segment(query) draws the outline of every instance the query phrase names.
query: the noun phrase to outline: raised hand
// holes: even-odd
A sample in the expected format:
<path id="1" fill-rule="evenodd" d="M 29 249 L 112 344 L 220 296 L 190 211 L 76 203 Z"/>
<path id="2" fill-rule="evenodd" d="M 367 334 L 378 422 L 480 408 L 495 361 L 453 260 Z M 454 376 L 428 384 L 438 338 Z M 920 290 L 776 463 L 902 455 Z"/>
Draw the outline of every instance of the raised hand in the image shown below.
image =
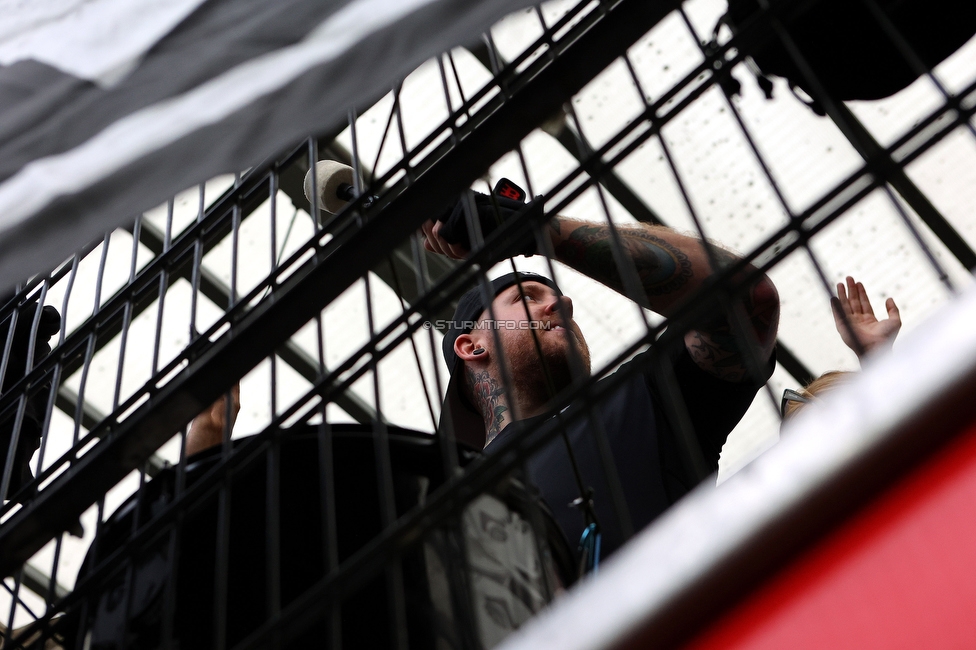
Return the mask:
<path id="1" fill-rule="evenodd" d="M 846 280 L 846 290 L 844 283 L 837 283 L 837 297 L 831 298 L 831 304 L 837 330 L 845 344 L 860 357 L 874 350 L 890 348 L 901 326 L 900 314 L 893 298 L 887 298 L 886 305 L 888 318 L 884 320 L 877 320 L 863 284 L 848 276 Z"/>
<path id="2" fill-rule="evenodd" d="M 212 405 L 202 412 L 192 421 L 186 442 L 186 455 L 188 456 L 221 443 L 223 439 L 228 413 L 225 394 L 216 400 Z M 230 391 L 231 401 L 229 429 L 232 430 L 240 410 L 240 385 L 238 381 Z"/>

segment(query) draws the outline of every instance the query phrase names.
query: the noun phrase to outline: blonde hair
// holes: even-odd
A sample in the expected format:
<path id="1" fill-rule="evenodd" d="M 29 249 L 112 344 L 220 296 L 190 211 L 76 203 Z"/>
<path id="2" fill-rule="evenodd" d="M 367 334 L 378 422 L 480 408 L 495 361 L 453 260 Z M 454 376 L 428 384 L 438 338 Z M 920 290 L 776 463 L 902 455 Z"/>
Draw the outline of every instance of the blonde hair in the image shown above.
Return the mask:
<path id="1" fill-rule="evenodd" d="M 854 373 L 850 371 L 828 371 L 797 392 L 811 400 L 821 398 L 826 394 L 832 392 L 839 386 L 849 380 Z M 788 401 L 783 416 L 784 423 L 792 419 L 807 403 L 798 401 Z"/>

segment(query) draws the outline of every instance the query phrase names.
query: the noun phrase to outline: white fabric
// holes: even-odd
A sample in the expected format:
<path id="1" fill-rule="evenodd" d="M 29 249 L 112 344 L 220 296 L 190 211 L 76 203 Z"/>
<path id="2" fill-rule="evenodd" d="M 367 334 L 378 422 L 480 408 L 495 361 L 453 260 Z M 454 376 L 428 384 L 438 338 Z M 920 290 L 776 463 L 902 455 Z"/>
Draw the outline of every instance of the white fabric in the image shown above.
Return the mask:
<path id="1" fill-rule="evenodd" d="M 78 192 L 143 157 L 203 127 L 215 124 L 259 98 L 279 89 L 312 67 L 337 58 L 370 33 L 388 26 L 434 0 L 355 0 L 324 21 L 301 42 L 250 60 L 179 96 L 165 100 L 124 117 L 75 149 L 31 162 L 0 186 L 0 233 L 22 222 L 58 197 Z"/>
<path id="2" fill-rule="evenodd" d="M 9 65 L 18 61 L 32 59 L 49 65 L 71 75 L 109 87 L 119 82 L 137 66 L 142 56 L 181 21 L 202 4 L 205 0 L 0 0 L 0 64 Z"/>

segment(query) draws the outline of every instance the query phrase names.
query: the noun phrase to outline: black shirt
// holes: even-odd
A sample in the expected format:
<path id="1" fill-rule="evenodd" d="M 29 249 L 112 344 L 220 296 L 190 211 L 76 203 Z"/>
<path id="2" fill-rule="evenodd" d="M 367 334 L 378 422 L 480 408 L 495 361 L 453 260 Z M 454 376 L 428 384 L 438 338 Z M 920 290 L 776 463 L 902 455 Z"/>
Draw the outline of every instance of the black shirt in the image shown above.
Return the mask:
<path id="1" fill-rule="evenodd" d="M 653 361 L 645 372 L 634 372 L 594 407 L 594 414 L 606 435 L 634 531 L 640 530 L 698 483 L 683 458 L 672 427 L 665 416 L 659 382 Z M 745 413 L 762 384 L 756 381 L 733 383 L 715 377 L 700 369 L 682 344 L 664 360 L 670 362 L 706 464 L 712 472 L 717 471 L 719 455 L 729 433 Z M 559 436 L 528 459 L 526 464 L 529 480 L 539 489 L 574 549 L 584 529 L 584 519 L 579 509 L 568 504 L 580 496 L 563 437 Z M 612 504 L 607 478 L 603 470 L 591 420 L 585 415 L 567 425 L 566 431 L 585 485 L 593 490 L 595 510 L 603 533 L 601 557 L 606 558 L 624 543 L 624 535 Z M 489 452 L 535 421 L 524 421 L 504 428 L 484 451 Z M 763 382 L 772 374 L 776 362 L 771 358 Z M 627 366 L 638 362 L 637 357 L 616 371 L 627 372 Z"/>

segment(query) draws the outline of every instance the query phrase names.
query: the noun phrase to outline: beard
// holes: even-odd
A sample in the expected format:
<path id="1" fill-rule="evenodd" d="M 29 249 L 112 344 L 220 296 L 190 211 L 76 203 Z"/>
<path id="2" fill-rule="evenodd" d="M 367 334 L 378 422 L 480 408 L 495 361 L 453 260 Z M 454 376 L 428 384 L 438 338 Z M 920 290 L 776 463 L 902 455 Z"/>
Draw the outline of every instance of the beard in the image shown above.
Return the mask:
<path id="1" fill-rule="evenodd" d="M 506 359 L 517 391 L 537 403 L 544 403 L 572 384 L 574 377 L 582 373 L 587 377 L 590 372 L 590 352 L 583 336 L 575 325 L 571 330 L 541 331 L 522 330 L 514 331 L 503 339 Z M 534 338 L 534 333 L 537 337 L 538 347 Z M 567 340 L 567 332 L 571 340 Z M 575 353 L 570 347 L 575 347 Z"/>

